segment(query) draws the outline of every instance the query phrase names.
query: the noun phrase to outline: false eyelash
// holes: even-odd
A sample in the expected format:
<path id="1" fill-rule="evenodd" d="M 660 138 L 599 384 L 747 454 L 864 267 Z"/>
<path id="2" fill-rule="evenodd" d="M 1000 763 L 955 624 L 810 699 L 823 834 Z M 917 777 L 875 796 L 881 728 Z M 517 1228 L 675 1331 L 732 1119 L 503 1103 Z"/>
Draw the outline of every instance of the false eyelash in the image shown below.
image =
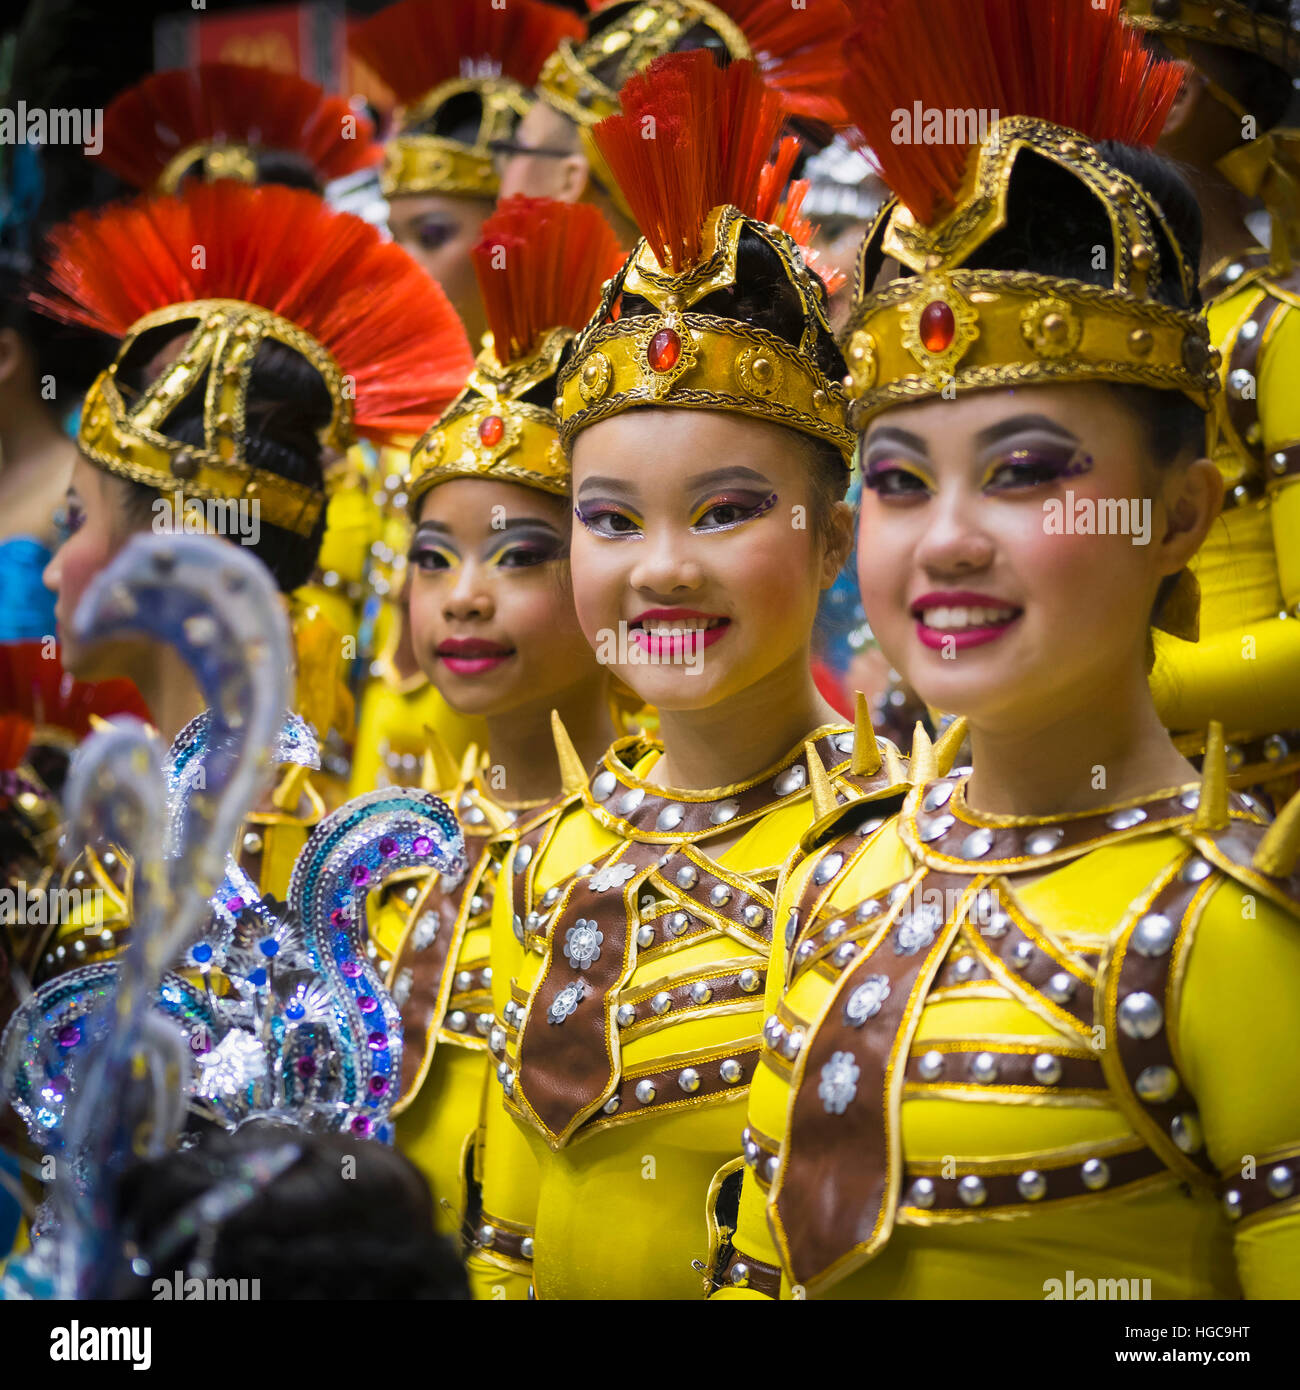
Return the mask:
<path id="1" fill-rule="evenodd" d="M 771 510 L 775 505 L 778 499 L 778 493 L 772 492 L 760 502 L 748 510 L 741 516 L 730 522 L 708 527 L 707 530 L 711 533 L 729 530 L 749 522 Z M 702 515 L 720 505 L 728 505 L 721 503 L 713 503 Z"/>

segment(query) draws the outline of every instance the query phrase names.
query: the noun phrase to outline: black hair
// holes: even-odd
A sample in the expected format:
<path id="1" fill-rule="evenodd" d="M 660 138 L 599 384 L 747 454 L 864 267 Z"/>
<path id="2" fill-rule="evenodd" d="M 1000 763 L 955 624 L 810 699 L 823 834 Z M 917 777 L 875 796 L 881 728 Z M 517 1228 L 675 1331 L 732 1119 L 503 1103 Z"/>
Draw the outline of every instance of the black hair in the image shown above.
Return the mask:
<path id="1" fill-rule="evenodd" d="M 221 1280 L 257 1279 L 262 1299 L 468 1299 L 467 1280 L 455 1250 L 435 1229 L 433 1199 L 423 1175 L 403 1154 L 380 1143 L 343 1134 L 314 1135 L 259 1120 L 230 1135 L 217 1129 L 204 1133 L 192 1147 L 132 1164 L 117 1183 L 114 1198 L 116 1224 L 126 1242 L 151 1266 L 145 1275 L 124 1275 L 120 1297 L 150 1299 L 153 1281 L 185 1270 L 199 1252 L 200 1232 L 187 1235 L 169 1251 L 160 1248 L 162 1238 L 177 1229 L 176 1217 L 224 1181 L 236 1178 L 242 1164 L 292 1143 L 301 1150 L 299 1158 L 218 1224 L 204 1253 L 208 1276 Z"/>
<path id="2" fill-rule="evenodd" d="M 798 350 L 806 327 L 804 307 L 783 263 L 771 244 L 749 227 L 743 227 L 738 243 L 735 284 L 715 291 L 691 305 L 691 313 L 734 319 L 765 329 Z M 812 493 L 812 529 L 824 538 L 828 535 L 833 505 L 845 497 L 850 477 L 842 455 L 836 444 L 793 430 L 808 455 Z M 847 369 L 841 352 L 827 326 L 815 325 L 811 356 L 816 367 L 832 383 L 842 379 Z M 621 316 L 655 315 L 658 311 L 641 296 L 626 294 L 621 298 Z M 823 282 L 810 270 L 806 276 L 824 316 L 828 310 L 828 299 Z"/>
<path id="3" fill-rule="evenodd" d="M 485 105 L 479 92 L 468 90 L 453 95 L 441 102 L 436 111 L 424 120 L 402 129 L 401 134 L 422 134 L 433 135 L 470 146 L 477 144 Z"/>
<path id="4" fill-rule="evenodd" d="M 332 408 L 331 397 L 319 372 L 300 354 L 279 342 L 264 340 L 259 347 L 250 374 L 246 412 L 245 457 L 257 468 L 325 494 L 319 432 L 329 424 Z M 268 568 L 282 592 L 290 593 L 308 581 L 316 565 L 327 520 L 324 504 L 312 532 L 306 536 L 263 522 L 254 552 Z M 176 325 L 165 325 L 140 335 L 119 368 L 118 379 L 124 390 L 143 391 L 149 362 L 176 335 Z M 204 382 L 202 378 L 159 427 L 170 437 L 196 446 L 204 443 Z M 154 517 L 153 505 L 163 491 L 153 486 L 119 479 L 125 491 L 128 516 L 141 523 Z M 175 486 L 184 492 L 183 478 Z"/>
<path id="5" fill-rule="evenodd" d="M 62 324 L 34 310 L 27 301 L 27 290 L 39 273 L 24 256 L 6 253 L 0 260 L 0 328 L 11 329 L 22 339 L 30 354 L 35 388 L 52 415 L 59 419 L 83 397 L 98 375 L 111 363 L 114 353 L 113 339 L 81 326 Z M 54 398 L 47 399 L 42 387 L 47 379 L 54 383 Z"/>

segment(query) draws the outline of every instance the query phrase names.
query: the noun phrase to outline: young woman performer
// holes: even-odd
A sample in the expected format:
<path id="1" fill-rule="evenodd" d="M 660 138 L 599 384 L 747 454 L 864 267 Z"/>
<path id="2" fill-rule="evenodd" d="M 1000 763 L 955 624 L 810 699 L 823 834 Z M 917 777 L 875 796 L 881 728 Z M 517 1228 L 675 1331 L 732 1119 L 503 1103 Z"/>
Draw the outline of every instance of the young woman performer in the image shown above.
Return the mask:
<path id="1" fill-rule="evenodd" d="M 468 344 L 445 296 L 400 249 L 382 241 L 377 230 L 301 191 L 223 181 L 188 184 L 179 197 L 147 199 L 79 217 L 54 234 L 52 288 L 40 301 L 47 312 L 122 337 L 117 359 L 86 395 L 68 504 L 70 536 L 49 563 L 44 581 L 55 592 L 65 668 L 79 678 L 130 677 L 172 750 L 169 764 L 177 796 L 194 781 L 206 753 L 207 721 L 193 679 L 178 655 L 139 643 L 85 651 L 66 639 L 68 622 L 88 584 L 136 530 L 207 528 L 254 549 L 287 596 L 312 572 L 324 527 L 323 451 L 348 447 L 358 429 L 380 435 L 415 427 L 458 389 L 469 363 Z M 294 857 L 322 809 L 308 774 L 319 763 L 315 734 L 299 715 L 290 712 L 275 757 L 287 765 L 271 798 L 247 822 L 235 879 L 283 896 Z M 109 918 L 99 938 L 67 923 L 44 961 L 51 973 L 116 950 L 115 928 L 130 923 L 130 866 L 111 850 L 91 851 L 69 874 L 71 887 L 103 889 Z"/>
<path id="2" fill-rule="evenodd" d="M 459 765 L 431 730 L 431 788 L 458 811 L 473 856 L 470 871 L 454 885 L 428 879 L 409 909 L 392 911 L 378 933 L 381 952 L 394 956 L 388 979 L 406 1025 L 401 1088 L 395 1103 L 399 1142 L 428 1176 L 439 1204 L 439 1224 L 459 1235 L 468 1205 L 471 1149 L 480 1122 L 491 1017 L 488 927 L 500 857 L 509 844 L 560 791 L 559 772 L 551 758 L 551 710 L 557 708 L 576 739 L 584 766 L 593 764 L 614 736 L 607 669 L 599 666 L 578 625 L 568 578 L 569 471 L 555 431 L 555 373 L 562 352 L 599 303 L 603 281 L 619 269 L 624 255 L 596 209 L 518 197 L 505 201 L 485 224 L 473 255 L 493 337 L 462 392 L 417 444 L 405 488 L 416 527 L 410 555 L 412 637 L 419 664 L 455 711 L 485 719 L 489 740 Z"/>
<path id="3" fill-rule="evenodd" d="M 715 1278 L 729 1296 L 1061 1298 L 1076 1275 L 1115 1277 L 1158 1299 L 1297 1293 L 1296 1167 L 1300 1152 L 1298 803 L 1270 828 L 1227 788 L 1223 741 L 1213 738 L 1199 779 L 1163 730 L 1146 685 L 1151 621 L 1191 629 L 1183 572 L 1219 506 L 1220 474 L 1201 454 L 1202 420 L 1216 377 L 1195 281 L 1200 226 L 1189 190 L 1148 151 L 1177 85 L 1177 71 L 1149 60 L 1111 5 L 943 0 L 918 32 L 910 4 L 887 0 L 850 50 L 852 115 L 896 192 L 865 243 L 847 349 L 866 482 L 858 563 L 867 614 L 892 663 L 929 705 L 966 716 L 974 769 L 960 776 L 913 762 L 914 787 L 901 814 L 865 841 L 848 832 L 854 812 L 789 873 L 782 889 L 761 1061 L 751 1091 L 738 1227 L 722 1200 Z M 890 144 L 891 113 L 914 104 L 1003 112 L 977 147 Z M 896 261 L 900 279 L 877 282 L 884 261 Z"/>
<path id="4" fill-rule="evenodd" d="M 659 712 L 662 742 L 633 737 L 614 742 L 591 776 L 561 725 L 556 729 L 565 793 L 557 812 L 520 834 L 498 880 L 492 915 L 493 1055 L 500 1084 L 489 1097 L 481 1227 L 470 1270 L 478 1296 L 609 1297 L 698 1297 L 697 1262 L 708 1245 L 699 1201 L 718 1160 L 732 1150 L 754 1057 L 777 870 L 812 822 L 811 780 L 860 781 L 867 795 L 899 789 L 903 776 L 896 751 L 843 724 L 816 692 L 809 666 L 812 618 L 848 547 L 850 515 L 843 503 L 852 440 L 843 420 L 842 362 L 825 321 L 826 292 L 791 238 L 773 226 L 779 181 L 759 174 L 782 125 L 781 107 L 746 61 L 721 70 L 706 52 L 662 57 L 621 92 L 623 114 L 596 128 L 602 151 L 647 236 L 613 281 L 560 376 L 556 413 L 573 468 L 572 580 L 578 618 L 598 657 Z"/>

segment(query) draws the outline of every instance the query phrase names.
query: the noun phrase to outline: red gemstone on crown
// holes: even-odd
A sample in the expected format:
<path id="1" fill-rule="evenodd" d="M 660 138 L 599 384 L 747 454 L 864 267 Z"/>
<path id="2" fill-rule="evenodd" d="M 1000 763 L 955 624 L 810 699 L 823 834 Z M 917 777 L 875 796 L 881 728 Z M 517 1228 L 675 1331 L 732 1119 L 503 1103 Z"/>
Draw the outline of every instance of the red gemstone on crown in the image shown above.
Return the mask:
<path id="1" fill-rule="evenodd" d="M 919 331 L 922 344 L 928 352 L 937 353 L 945 351 L 952 343 L 956 330 L 955 316 L 950 306 L 942 301 L 936 300 L 927 305 L 922 313 L 919 324 Z"/>
<path id="2" fill-rule="evenodd" d="M 648 347 L 647 358 L 650 366 L 655 372 L 662 373 L 670 371 L 679 361 L 682 349 L 681 337 L 671 328 L 665 328 L 656 332 L 651 339 Z"/>
<path id="3" fill-rule="evenodd" d="M 485 446 L 491 448 L 495 447 L 502 441 L 505 431 L 504 420 L 498 415 L 492 415 L 483 419 L 478 428 L 478 432 L 481 443 Z"/>

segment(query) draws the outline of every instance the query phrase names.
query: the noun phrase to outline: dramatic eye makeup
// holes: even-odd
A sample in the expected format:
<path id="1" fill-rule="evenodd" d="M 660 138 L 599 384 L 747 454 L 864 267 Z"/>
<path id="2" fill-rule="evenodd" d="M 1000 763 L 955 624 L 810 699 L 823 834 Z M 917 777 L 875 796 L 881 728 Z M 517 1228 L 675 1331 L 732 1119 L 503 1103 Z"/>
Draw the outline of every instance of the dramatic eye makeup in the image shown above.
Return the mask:
<path id="1" fill-rule="evenodd" d="M 409 233 L 410 239 L 417 243 L 422 249 L 429 251 L 440 250 L 453 240 L 457 232 L 457 224 L 435 217 L 425 217 L 417 220 L 411 227 Z"/>
<path id="2" fill-rule="evenodd" d="M 55 511 L 53 520 L 56 533 L 61 543 L 67 540 L 81 528 L 86 518 L 85 511 L 79 498 L 75 493 L 69 491 L 62 506 Z"/>
<path id="3" fill-rule="evenodd" d="M 774 491 L 766 494 L 737 489 L 731 489 L 721 494 L 715 494 L 710 500 L 697 510 L 691 521 L 692 530 L 714 532 L 730 530 L 749 522 L 770 511 L 777 501 L 777 495 Z"/>
<path id="4" fill-rule="evenodd" d="M 1072 432 L 1046 416 L 1024 415 L 1004 421 L 980 433 L 975 440 L 977 456 L 985 463 L 980 485 L 984 491 L 1003 492 L 1034 488 L 1085 474 L 1093 468 L 1093 458 L 1083 450 L 1081 441 Z"/>
<path id="5" fill-rule="evenodd" d="M 911 499 L 928 495 L 932 490 L 932 479 L 928 470 L 928 455 L 925 443 L 920 437 L 903 430 L 887 427 L 876 431 L 868 442 L 863 459 L 864 485 L 883 498 Z"/>
<path id="6" fill-rule="evenodd" d="M 529 569 L 567 556 L 567 539 L 559 534 L 547 521 L 536 518 L 506 520 L 482 547 L 481 558 L 486 565 L 501 569 Z M 426 573 L 433 573 L 454 568 L 462 562 L 461 552 L 451 540 L 441 522 L 424 522 L 417 529 L 408 556 L 410 565 Z"/>

